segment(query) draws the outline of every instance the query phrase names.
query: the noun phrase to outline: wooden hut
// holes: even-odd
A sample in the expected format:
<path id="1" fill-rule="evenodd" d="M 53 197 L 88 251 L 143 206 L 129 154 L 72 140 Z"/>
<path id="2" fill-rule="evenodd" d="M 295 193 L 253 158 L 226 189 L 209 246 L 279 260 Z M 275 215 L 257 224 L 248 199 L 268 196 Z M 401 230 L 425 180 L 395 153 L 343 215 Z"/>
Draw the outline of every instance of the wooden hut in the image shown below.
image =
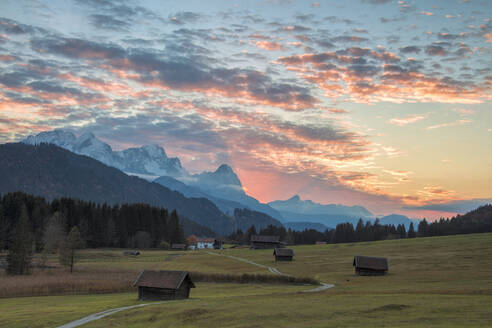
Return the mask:
<path id="1" fill-rule="evenodd" d="M 259 235 L 252 235 L 250 240 L 252 249 L 263 249 L 280 248 L 281 244 L 280 243 L 280 238 L 279 236 Z"/>
<path id="2" fill-rule="evenodd" d="M 140 255 L 140 252 L 137 250 L 125 250 L 124 252 L 123 250 L 123 255 L 129 255 L 136 256 Z"/>
<path id="3" fill-rule="evenodd" d="M 222 249 L 223 247 L 223 241 L 220 239 L 215 239 L 214 243 L 213 245 L 214 249 Z"/>
<path id="4" fill-rule="evenodd" d="M 136 280 L 133 285 L 138 287 L 138 296 L 139 300 L 172 300 L 189 298 L 190 288 L 196 288 L 190 277 L 189 273 L 185 271 L 153 271 L 145 270 L 140 272 Z"/>
<path id="5" fill-rule="evenodd" d="M 294 251 L 292 249 L 284 248 L 275 248 L 273 254 L 275 256 L 275 260 L 278 261 L 292 261 L 294 255 Z"/>
<path id="6" fill-rule="evenodd" d="M 186 244 L 173 243 L 171 246 L 171 249 L 174 250 L 184 250 L 182 251 L 186 250 Z"/>
<path id="7" fill-rule="evenodd" d="M 355 256 L 353 261 L 353 265 L 355 268 L 355 273 L 359 275 L 382 275 L 386 274 L 389 269 L 389 263 L 387 258 L 382 257 L 360 256 Z"/>

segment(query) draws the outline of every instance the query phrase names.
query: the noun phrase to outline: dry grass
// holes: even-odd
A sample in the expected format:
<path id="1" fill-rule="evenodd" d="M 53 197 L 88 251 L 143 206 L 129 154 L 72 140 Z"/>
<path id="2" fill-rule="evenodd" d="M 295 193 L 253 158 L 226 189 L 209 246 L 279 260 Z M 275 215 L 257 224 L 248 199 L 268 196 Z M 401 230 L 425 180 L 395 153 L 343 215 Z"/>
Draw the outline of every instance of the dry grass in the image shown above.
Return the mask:
<path id="1" fill-rule="evenodd" d="M 74 294 L 87 294 L 104 293 L 125 292 L 135 290 L 131 285 L 136 275 L 134 272 L 101 271 L 93 272 L 76 271 L 72 274 L 66 271 L 62 268 L 55 268 L 57 269 L 37 270 L 30 275 L 16 276 L 1 275 L 0 294 L 0 298 L 28 296 L 44 296 Z"/>
<path id="2" fill-rule="evenodd" d="M 281 275 L 259 274 L 247 274 L 247 273 L 239 275 L 235 274 L 211 273 L 191 272 L 192 281 L 203 282 L 230 283 L 257 283 L 280 284 L 300 284 L 319 285 L 320 283 L 315 279 L 308 277 L 298 277 Z"/>
<path id="3" fill-rule="evenodd" d="M 120 266 L 103 268 L 99 267 L 81 266 L 76 267 L 73 274 L 51 261 L 49 269 L 35 269 L 31 275 L 17 276 L 11 276 L 4 274 L 0 274 L 0 298 L 35 296 L 74 295 L 126 292 L 135 290 L 132 284 L 140 270 L 125 268 Z M 201 272 L 191 272 L 192 280 L 196 282 L 233 283 L 250 284 L 254 283 L 283 284 L 306 284 L 315 285 L 320 283 L 316 280 L 308 277 L 299 277 L 252 273 L 236 274 Z M 157 270 L 162 268 L 151 268 Z"/>

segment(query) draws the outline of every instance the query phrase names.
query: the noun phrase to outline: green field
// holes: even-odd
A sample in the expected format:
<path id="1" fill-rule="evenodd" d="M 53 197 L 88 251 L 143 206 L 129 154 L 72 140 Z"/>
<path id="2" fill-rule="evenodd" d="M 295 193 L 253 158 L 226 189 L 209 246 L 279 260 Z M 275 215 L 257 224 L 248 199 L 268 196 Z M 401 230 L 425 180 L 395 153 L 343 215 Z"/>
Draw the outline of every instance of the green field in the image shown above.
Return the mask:
<path id="1" fill-rule="evenodd" d="M 271 250 L 228 249 L 214 252 L 245 258 L 295 276 L 312 276 L 323 282 L 336 284 L 334 288 L 318 293 L 304 293 L 310 286 L 247 284 L 198 283 L 189 300 L 168 302 L 124 311 L 88 324 L 82 327 L 352 327 L 492 327 L 492 234 L 467 235 L 345 244 L 294 247 L 295 259 L 292 263 L 274 263 Z M 203 251 L 190 252 L 144 251 L 137 257 L 123 257 L 121 250 L 85 250 L 81 262 L 77 264 L 75 275 L 106 275 L 120 279 L 127 285 L 140 269 L 165 269 L 229 273 L 269 273 L 265 269 L 222 256 L 210 255 Z M 136 292 L 126 293 L 28 297 L 0 299 L 0 327 L 42 327 L 59 325 L 93 313 L 121 306 L 137 304 Z M 368 255 L 387 256 L 390 261 L 390 273 L 381 277 L 360 277 L 353 274 L 352 260 L 354 255 Z M 10 277 L 0 276 L 0 291 L 2 283 L 9 282 Z"/>

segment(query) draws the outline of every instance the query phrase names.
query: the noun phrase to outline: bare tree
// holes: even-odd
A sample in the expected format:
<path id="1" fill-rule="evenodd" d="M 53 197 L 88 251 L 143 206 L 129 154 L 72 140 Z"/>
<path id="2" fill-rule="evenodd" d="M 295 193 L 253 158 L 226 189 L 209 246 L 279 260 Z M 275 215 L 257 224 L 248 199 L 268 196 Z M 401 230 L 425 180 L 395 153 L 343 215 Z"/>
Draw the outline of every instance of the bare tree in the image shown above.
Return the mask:
<path id="1" fill-rule="evenodd" d="M 73 267 L 76 261 L 77 261 L 76 250 L 83 248 L 85 246 L 85 242 L 82 239 L 78 227 L 74 226 L 62 244 L 59 251 L 59 259 L 61 264 L 70 267 L 70 272 L 73 273 Z"/>
<path id="2" fill-rule="evenodd" d="M 52 254 L 57 252 L 63 242 L 65 237 L 65 233 L 64 228 L 65 219 L 59 212 L 55 212 L 50 218 L 44 232 L 43 239 L 43 252 Z"/>

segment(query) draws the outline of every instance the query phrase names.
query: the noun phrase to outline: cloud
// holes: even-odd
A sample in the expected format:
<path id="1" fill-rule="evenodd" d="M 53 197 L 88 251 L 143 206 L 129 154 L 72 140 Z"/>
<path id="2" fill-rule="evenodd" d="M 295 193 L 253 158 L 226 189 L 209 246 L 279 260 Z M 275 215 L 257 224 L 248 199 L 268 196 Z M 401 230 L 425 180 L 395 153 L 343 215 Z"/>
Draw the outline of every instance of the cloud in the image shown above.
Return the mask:
<path id="1" fill-rule="evenodd" d="M 414 46 L 405 46 L 407 47 L 400 48 L 400 52 L 405 54 L 412 53 L 420 53 L 421 50 L 420 47 Z"/>
<path id="2" fill-rule="evenodd" d="M 433 56 L 445 56 L 447 55 L 447 51 L 441 46 L 435 45 L 431 45 L 426 47 L 426 54 Z"/>
<path id="3" fill-rule="evenodd" d="M 471 123 L 474 121 L 467 119 L 462 119 L 454 122 L 445 123 L 429 126 L 426 128 L 429 130 L 437 129 L 439 128 L 457 126 Z"/>
<path id="4" fill-rule="evenodd" d="M 393 0 L 361 0 L 362 3 L 368 3 L 376 5 L 385 4 L 390 2 Z"/>
<path id="5" fill-rule="evenodd" d="M 395 125 L 402 126 L 409 124 L 415 123 L 424 119 L 428 116 L 424 115 L 413 115 L 403 118 L 394 118 L 389 120 L 388 123 Z"/>
<path id="6" fill-rule="evenodd" d="M 365 48 L 353 47 L 333 52 L 309 53 L 278 58 L 277 63 L 285 65 L 288 70 L 295 72 L 307 81 L 316 85 L 325 92 L 325 96 L 334 99 L 342 99 L 354 101 L 360 103 L 368 103 L 384 101 L 389 101 L 398 103 L 409 102 L 476 103 L 480 103 L 489 98 L 486 84 L 476 85 L 459 81 L 448 77 L 427 76 L 424 72 L 424 63 L 411 58 L 404 61 L 390 52 L 379 50 L 375 51 Z M 433 45 L 431 52 L 437 52 L 447 44 L 441 42 L 440 45 Z M 370 59 L 380 61 L 380 65 L 368 64 Z"/>
<path id="7" fill-rule="evenodd" d="M 269 41 L 257 41 L 253 43 L 253 44 L 259 48 L 261 48 L 265 50 L 274 51 L 280 51 L 285 50 L 285 49 L 281 43 Z"/>
<path id="8" fill-rule="evenodd" d="M 432 12 L 424 11 L 419 12 L 423 15 L 428 16 L 433 16 L 434 14 Z"/>
<path id="9" fill-rule="evenodd" d="M 191 12 L 179 12 L 169 16 L 169 22 L 170 22 L 177 25 L 182 25 L 196 22 L 203 17 L 202 16 L 202 15 L 197 13 Z"/>
<path id="10" fill-rule="evenodd" d="M 96 28 L 103 29 L 119 31 L 120 30 L 127 30 L 130 26 L 130 24 L 126 21 L 120 20 L 108 15 L 96 14 L 92 15 L 90 15 L 90 19 L 92 23 Z"/>
<path id="11" fill-rule="evenodd" d="M 458 200 L 446 202 L 433 203 L 429 203 L 425 205 L 419 206 L 405 206 L 404 209 L 416 209 L 423 210 L 438 211 L 451 212 L 463 214 L 473 210 L 481 206 L 488 204 L 492 204 L 492 199 L 470 199 L 468 200 Z"/>
<path id="12" fill-rule="evenodd" d="M 164 88 L 170 88 L 188 92 L 193 92 L 197 91 L 215 93 L 232 98 L 240 96 L 246 101 L 262 104 L 281 107 L 291 110 L 300 110 L 315 106 L 318 101 L 311 93 L 309 89 L 294 83 L 282 82 L 276 82 L 267 75 L 253 70 L 236 68 L 232 69 L 211 66 L 207 64 L 208 58 L 201 56 L 188 57 L 168 55 L 164 56 L 143 50 L 137 49 L 129 51 L 116 45 L 92 42 L 86 40 L 61 38 L 43 40 L 37 39 L 32 42 L 32 47 L 39 52 L 48 52 L 65 56 L 71 58 L 80 58 L 92 60 L 104 63 L 103 67 L 122 76 L 131 77 L 135 80 L 145 85 L 158 85 Z"/>

